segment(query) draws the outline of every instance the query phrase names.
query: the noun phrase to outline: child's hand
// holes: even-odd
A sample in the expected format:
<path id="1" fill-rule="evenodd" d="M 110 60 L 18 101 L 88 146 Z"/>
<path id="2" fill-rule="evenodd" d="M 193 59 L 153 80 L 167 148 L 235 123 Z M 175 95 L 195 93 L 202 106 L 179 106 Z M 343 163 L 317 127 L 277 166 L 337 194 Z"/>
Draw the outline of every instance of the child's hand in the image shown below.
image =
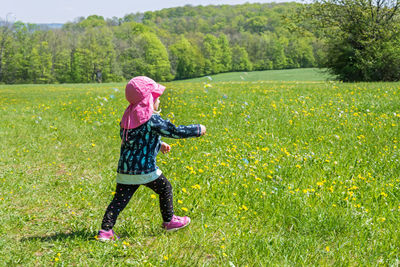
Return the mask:
<path id="1" fill-rule="evenodd" d="M 171 149 L 170 145 L 166 144 L 168 143 L 162 142 L 161 145 L 161 151 L 163 154 L 168 153 Z"/>
<path id="2" fill-rule="evenodd" d="M 204 125 L 200 125 L 201 131 L 201 136 L 203 136 L 206 132 L 206 127 Z"/>

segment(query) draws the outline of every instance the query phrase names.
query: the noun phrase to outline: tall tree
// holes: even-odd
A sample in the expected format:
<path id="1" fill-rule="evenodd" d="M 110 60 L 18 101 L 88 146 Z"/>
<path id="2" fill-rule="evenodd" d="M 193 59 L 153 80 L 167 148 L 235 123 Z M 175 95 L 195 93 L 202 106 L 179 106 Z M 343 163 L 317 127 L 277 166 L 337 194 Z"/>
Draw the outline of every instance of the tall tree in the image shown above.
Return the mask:
<path id="1" fill-rule="evenodd" d="M 220 47 L 221 47 L 221 61 L 222 67 L 221 72 L 226 72 L 231 71 L 232 67 L 232 53 L 228 39 L 226 35 L 225 34 L 221 34 L 218 39 Z"/>
<path id="2" fill-rule="evenodd" d="M 169 47 L 171 55 L 171 68 L 175 74 L 175 78 L 178 79 L 192 78 L 201 75 L 202 62 L 204 61 L 200 54 L 199 50 L 196 46 L 191 44 L 184 36 L 181 36 L 179 40 L 174 44 Z"/>
<path id="3" fill-rule="evenodd" d="M 51 71 L 52 65 L 52 61 L 51 54 L 48 47 L 48 43 L 45 41 L 40 42 L 35 42 L 35 43 L 29 56 L 28 63 L 29 61 L 28 73 L 29 81 L 35 83 L 48 83 L 53 82 L 52 72 Z"/>
<path id="4" fill-rule="evenodd" d="M 3 70 L 4 58 L 4 54 L 7 53 L 6 48 L 10 46 L 10 42 L 12 42 L 11 33 L 12 35 L 12 29 L 13 25 L 6 19 L 5 23 L 1 23 L 2 25 L 0 28 L 0 82 L 3 81 Z"/>
<path id="5" fill-rule="evenodd" d="M 252 64 L 248 58 L 248 54 L 245 48 L 238 46 L 240 45 L 235 45 L 232 50 L 232 70 L 235 71 L 251 71 L 252 69 Z"/>
<path id="6" fill-rule="evenodd" d="M 88 77 L 86 82 L 95 82 L 109 81 L 109 77 L 112 73 L 112 66 L 115 59 L 115 52 L 113 42 L 113 35 L 111 31 L 108 27 L 104 26 L 99 27 L 95 27 L 90 27 L 86 28 L 85 32 L 80 39 L 80 43 L 79 47 L 81 48 L 80 52 L 85 54 L 86 61 L 88 65 L 84 67 Z"/>
<path id="7" fill-rule="evenodd" d="M 309 40 L 302 38 L 295 38 L 298 36 L 292 36 L 287 40 L 287 44 L 285 46 L 285 54 L 287 61 L 286 68 L 306 68 L 311 67 L 315 65 L 315 59 L 313 53 L 312 47 Z"/>
<path id="8" fill-rule="evenodd" d="M 52 75 L 57 82 L 62 83 L 71 82 L 71 54 L 73 39 L 72 33 L 63 29 L 59 29 L 46 32 L 46 38 L 48 41 L 49 50 L 51 54 L 52 62 Z"/>
<path id="9" fill-rule="evenodd" d="M 221 46 L 218 40 L 214 35 L 208 34 L 207 34 L 204 39 L 203 44 L 203 53 L 205 61 L 205 65 L 204 68 L 205 74 L 212 74 L 219 73 L 224 69 L 224 65 L 222 63 L 222 51 Z"/>
<path id="10" fill-rule="evenodd" d="M 144 33 L 140 35 L 139 43 L 143 49 L 144 53 L 144 60 L 145 64 L 137 66 L 137 68 L 141 73 L 141 74 L 149 76 L 158 81 L 167 81 L 173 78 L 170 67 L 170 62 L 168 57 L 168 53 L 165 46 L 163 44 L 155 34 L 148 32 L 150 33 Z"/>
<path id="11" fill-rule="evenodd" d="M 4 63 L 3 80 L 7 83 L 26 83 L 33 82 L 29 80 L 29 76 L 28 72 L 29 68 L 29 56 L 32 50 L 32 46 L 34 42 L 32 40 L 32 36 L 29 32 L 28 26 L 21 22 L 16 22 L 13 26 L 14 30 L 13 33 L 13 39 L 10 45 L 7 49 L 9 51 L 5 54 Z"/>
<path id="12" fill-rule="evenodd" d="M 327 57 L 326 66 L 341 79 L 345 81 L 366 81 L 389 80 L 400 80 L 400 72 L 396 71 L 400 68 L 399 54 L 400 50 L 400 0 L 316 0 L 311 10 L 314 17 L 313 22 L 324 29 L 324 34 L 328 40 Z"/>
<path id="13" fill-rule="evenodd" d="M 130 44 L 119 57 L 122 67 L 123 74 L 126 79 L 130 79 L 132 77 L 140 75 L 146 75 L 158 81 L 164 81 L 171 80 L 173 77 L 171 73 L 171 68 L 167 50 L 156 34 L 149 32 L 143 32 L 134 37 L 130 40 Z"/>

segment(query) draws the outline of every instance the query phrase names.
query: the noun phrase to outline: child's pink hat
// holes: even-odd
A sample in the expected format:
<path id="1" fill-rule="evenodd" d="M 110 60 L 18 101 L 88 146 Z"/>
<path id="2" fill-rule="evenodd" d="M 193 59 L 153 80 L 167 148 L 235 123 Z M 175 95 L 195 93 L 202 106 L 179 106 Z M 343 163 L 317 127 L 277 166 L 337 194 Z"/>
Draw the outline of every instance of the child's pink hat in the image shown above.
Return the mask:
<path id="1" fill-rule="evenodd" d="M 136 128 L 148 121 L 151 117 L 153 113 L 155 100 L 165 91 L 165 87 L 157 83 L 153 80 L 147 77 L 143 76 L 139 76 L 130 80 L 126 86 L 125 93 L 126 98 L 130 103 L 130 104 L 125 111 L 121 121 L 121 126 L 125 129 L 131 129 Z"/>

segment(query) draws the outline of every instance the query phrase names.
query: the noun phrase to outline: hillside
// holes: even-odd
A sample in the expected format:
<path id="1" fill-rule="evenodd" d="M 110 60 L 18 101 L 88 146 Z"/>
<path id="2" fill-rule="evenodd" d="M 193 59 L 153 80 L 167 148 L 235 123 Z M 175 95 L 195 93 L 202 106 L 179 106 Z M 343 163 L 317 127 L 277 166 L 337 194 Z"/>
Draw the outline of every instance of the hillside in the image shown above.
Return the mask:
<path id="1" fill-rule="evenodd" d="M 246 72 L 235 72 L 225 73 L 213 75 L 191 79 L 186 80 L 182 80 L 182 82 L 208 82 L 206 83 L 215 82 L 242 82 L 265 81 L 290 81 L 294 82 L 305 81 L 325 81 L 334 80 L 335 77 L 329 74 L 326 69 L 310 68 L 303 68 L 301 69 L 273 70 L 260 71 Z"/>
<path id="2" fill-rule="evenodd" d="M 4 25 L 0 35 L 1 42 L 0 83 L 79 83 L 124 81 L 134 76 L 143 75 L 149 76 L 158 81 L 179 80 L 229 72 L 242 72 L 318 67 L 324 58 L 323 41 L 317 38 L 312 31 L 298 32 L 292 30 L 293 23 L 290 19 L 302 5 L 298 3 L 261 4 L 192 6 L 165 9 L 158 11 L 133 14 L 129 14 L 121 18 L 105 19 L 100 16 L 94 15 L 64 24 L 61 29 L 56 25 L 34 25 L 18 22 L 8 28 Z"/>

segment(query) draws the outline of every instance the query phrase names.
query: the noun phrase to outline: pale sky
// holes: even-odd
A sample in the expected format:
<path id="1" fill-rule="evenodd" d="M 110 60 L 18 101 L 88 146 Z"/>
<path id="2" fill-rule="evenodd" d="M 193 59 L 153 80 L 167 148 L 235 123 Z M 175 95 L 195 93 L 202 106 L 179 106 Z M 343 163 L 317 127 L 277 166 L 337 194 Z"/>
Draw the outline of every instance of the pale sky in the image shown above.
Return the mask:
<path id="1" fill-rule="evenodd" d="M 18 21 L 33 23 L 59 23 L 72 22 L 76 18 L 81 16 L 86 17 L 90 15 L 100 15 L 106 18 L 118 17 L 121 18 L 125 15 L 131 13 L 159 10 L 165 8 L 183 6 L 189 4 L 193 6 L 215 4 L 213 5 L 225 4 L 236 5 L 234 4 L 255 3 L 288 2 L 292 0 L 260 0 L 256 1 L 246 0 L 191 0 L 174 0 L 170 1 L 162 0 L 143 0 L 139 1 L 135 0 L 69 0 L 0 0 L 0 19 L 11 21 L 17 20 Z"/>

